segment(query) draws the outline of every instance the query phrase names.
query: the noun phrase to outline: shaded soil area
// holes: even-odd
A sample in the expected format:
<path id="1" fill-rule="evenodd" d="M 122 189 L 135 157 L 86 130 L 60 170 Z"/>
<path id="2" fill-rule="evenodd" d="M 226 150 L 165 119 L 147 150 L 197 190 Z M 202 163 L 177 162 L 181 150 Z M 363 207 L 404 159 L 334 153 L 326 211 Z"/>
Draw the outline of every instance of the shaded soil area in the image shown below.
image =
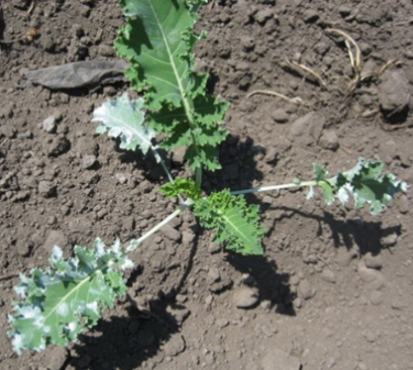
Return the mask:
<path id="1" fill-rule="evenodd" d="M 307 202 L 305 192 L 294 191 L 248 196 L 249 202 L 261 205 L 262 222 L 267 230 L 264 240 L 265 256 L 249 258 L 234 255 L 211 243 L 211 234 L 201 230 L 192 214 L 184 214 L 134 252 L 135 269 L 128 275 L 128 294 L 113 310 L 107 311 L 97 327 L 81 336 L 69 349 L 51 347 L 40 353 L 13 354 L 6 332 L 18 273 L 46 266 L 53 245 L 60 245 L 68 257 L 74 244 L 89 246 L 97 235 L 109 244 L 118 236 L 124 243 L 140 235 L 175 209 L 176 204 L 159 193 L 158 187 L 166 181 L 153 159 L 119 150 L 115 141 L 94 135 L 95 125 L 90 123 L 92 110 L 101 103 L 128 90 L 128 84 L 118 80 L 72 90 L 52 90 L 39 86 L 21 87 L 22 77 L 30 70 L 84 60 L 116 60 L 112 44 L 123 18 L 115 1 L 48 0 L 44 1 L 2 0 L 0 23 L 0 311 L 0 368 L 6 370 L 78 370 L 189 369 L 264 370 L 369 369 L 404 370 L 413 368 L 413 292 L 413 248 L 411 194 L 400 195 L 380 217 L 372 217 L 364 210 L 323 205 L 320 198 Z M 214 0 L 202 8 L 197 28 L 209 33 L 197 46 L 198 69 L 211 73 L 209 89 L 231 103 L 225 124 L 231 133 L 219 152 L 223 170 L 205 175 L 204 190 L 230 188 L 234 190 L 311 178 L 313 162 L 326 165 L 332 173 L 353 167 L 360 156 L 384 161 L 386 169 L 412 185 L 413 181 L 412 154 L 413 67 L 413 3 L 409 0 L 328 0 Z M 175 176 L 189 176 L 180 150 L 168 156 L 168 164 Z"/>

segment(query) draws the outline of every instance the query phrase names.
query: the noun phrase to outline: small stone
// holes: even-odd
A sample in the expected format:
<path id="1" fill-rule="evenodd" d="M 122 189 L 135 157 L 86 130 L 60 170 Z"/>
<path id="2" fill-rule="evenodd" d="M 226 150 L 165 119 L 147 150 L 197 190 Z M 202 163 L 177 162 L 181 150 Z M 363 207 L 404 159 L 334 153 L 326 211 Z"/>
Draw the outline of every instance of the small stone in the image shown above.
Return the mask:
<path id="1" fill-rule="evenodd" d="M 279 154 L 277 148 L 273 147 L 268 150 L 265 156 L 265 162 L 269 164 L 275 164 L 278 160 Z"/>
<path id="2" fill-rule="evenodd" d="M 384 298 L 384 294 L 380 291 L 375 290 L 375 291 L 372 292 L 370 296 L 370 301 L 372 305 L 377 306 L 381 304 L 383 302 Z"/>
<path id="3" fill-rule="evenodd" d="M 255 41 L 254 37 L 252 37 L 247 35 L 243 35 L 245 36 L 241 36 L 240 40 L 244 50 L 246 51 L 250 51 L 251 50 L 255 47 Z"/>
<path id="4" fill-rule="evenodd" d="M 120 173 L 116 173 L 115 176 L 116 179 L 119 184 L 123 184 L 127 183 L 130 178 L 130 174 Z"/>
<path id="5" fill-rule="evenodd" d="M 310 10 L 306 10 L 303 15 L 303 18 L 306 23 L 312 23 L 316 22 L 319 18 L 319 14 L 315 10 L 309 9 Z"/>
<path id="6" fill-rule="evenodd" d="M 383 265 L 383 261 L 381 256 L 380 255 L 374 256 L 369 252 L 364 256 L 364 259 L 365 265 L 367 268 L 379 270 L 381 269 Z"/>
<path id="7" fill-rule="evenodd" d="M 321 275 L 321 279 L 326 282 L 334 284 L 335 282 L 336 284 L 336 277 L 333 271 L 327 268 L 324 268 Z"/>
<path id="8" fill-rule="evenodd" d="M 380 107 L 385 114 L 391 115 L 396 111 L 400 112 L 407 108 L 410 94 L 409 89 L 409 80 L 406 75 L 402 72 L 398 70 L 387 70 L 382 76 L 382 81 L 379 86 L 378 93 Z"/>
<path id="9" fill-rule="evenodd" d="M 220 281 L 221 279 L 220 273 L 218 268 L 214 266 L 210 268 L 208 272 L 208 279 L 211 283 L 215 283 Z"/>
<path id="10" fill-rule="evenodd" d="M 162 234 L 172 241 L 178 242 L 181 240 L 182 236 L 180 232 L 173 228 L 169 225 L 165 225 L 165 226 L 161 228 L 161 230 Z"/>
<path id="11" fill-rule="evenodd" d="M 283 123 L 287 122 L 289 117 L 286 111 L 282 109 L 275 109 L 275 110 L 271 112 L 271 117 L 275 122 L 279 123 Z"/>
<path id="12" fill-rule="evenodd" d="M 44 243 L 44 247 L 48 253 L 50 255 L 55 245 L 62 249 L 68 246 L 69 242 L 66 236 L 61 231 L 57 230 L 51 230 L 48 234 L 48 235 Z"/>
<path id="13" fill-rule="evenodd" d="M 339 140 L 337 134 L 334 130 L 327 130 L 329 131 L 324 131 L 322 135 L 319 140 L 319 146 L 323 148 L 323 149 L 335 151 L 338 149 L 339 145 Z"/>
<path id="14" fill-rule="evenodd" d="M 298 286 L 298 292 L 300 293 L 301 297 L 307 300 L 311 298 L 315 295 L 315 292 L 310 283 L 307 279 L 301 280 Z"/>
<path id="15" fill-rule="evenodd" d="M 306 146 L 312 145 L 318 142 L 325 124 L 325 118 L 319 114 L 315 112 L 310 112 L 305 115 L 301 117 L 294 121 L 290 127 L 289 132 L 289 139 L 293 140 Z"/>
<path id="16" fill-rule="evenodd" d="M 398 237 L 397 233 L 394 233 L 390 234 L 381 238 L 380 241 L 383 247 L 390 247 L 396 245 L 398 241 Z"/>
<path id="17" fill-rule="evenodd" d="M 263 358 L 261 362 L 262 370 L 301 370 L 301 364 L 299 360 L 295 357 L 289 355 L 288 353 L 276 348 L 271 348 L 268 352 Z"/>
<path id="18" fill-rule="evenodd" d="M 220 244 L 216 243 L 210 243 L 208 247 L 208 251 L 212 254 L 218 253 L 220 252 L 222 248 Z"/>
<path id="19" fill-rule="evenodd" d="M 92 155 L 84 155 L 82 159 L 82 168 L 85 169 L 91 169 L 97 163 L 97 159 L 96 156 Z"/>
<path id="20" fill-rule="evenodd" d="M 346 17 L 351 14 L 351 12 L 352 8 L 346 5 L 341 5 L 338 10 L 340 14 L 342 17 Z"/>
<path id="21" fill-rule="evenodd" d="M 64 366 L 68 356 L 68 350 L 63 347 L 55 346 L 49 351 L 48 352 L 48 356 L 46 356 L 46 362 L 47 360 L 46 366 L 48 370 L 59 370 L 63 369 L 63 365 Z"/>
<path id="22" fill-rule="evenodd" d="M 358 266 L 358 271 L 359 275 L 364 282 L 368 284 L 371 289 L 380 289 L 384 284 L 384 277 L 382 273 L 376 270 L 367 268 L 363 260 L 360 260 Z"/>
<path id="23" fill-rule="evenodd" d="M 28 257 L 33 247 L 33 244 L 30 242 L 25 241 L 18 244 L 17 249 L 18 254 L 23 257 Z"/>
<path id="24" fill-rule="evenodd" d="M 164 351 L 166 356 L 170 356 L 173 357 L 179 354 L 180 353 L 184 352 L 186 346 L 184 338 L 182 335 L 174 335 L 164 346 Z"/>
<path id="25" fill-rule="evenodd" d="M 54 116 L 49 116 L 43 121 L 42 126 L 43 130 L 48 133 L 54 133 L 56 130 L 56 120 Z"/>
<path id="26" fill-rule="evenodd" d="M 48 149 L 48 155 L 51 156 L 56 157 L 60 155 L 65 153 L 70 150 L 70 146 L 71 146 L 70 142 L 64 135 L 60 135 L 56 137 L 55 137 L 50 145 Z"/>
<path id="27" fill-rule="evenodd" d="M 236 290 L 233 295 L 233 301 L 237 308 L 244 308 L 244 309 L 253 307 L 254 306 L 258 303 L 259 299 L 259 295 L 258 290 L 253 288 L 247 287 L 241 287 Z"/>
<path id="28" fill-rule="evenodd" d="M 409 204 L 410 203 L 408 197 L 404 194 L 397 198 L 397 203 L 400 213 L 405 214 L 407 214 L 409 210 L 410 209 Z"/>
<path id="29" fill-rule="evenodd" d="M 217 319 L 215 324 L 216 324 L 218 328 L 222 329 L 228 326 L 230 322 L 228 319 L 224 318 L 221 318 Z"/>
<path id="30" fill-rule="evenodd" d="M 39 194 L 45 198 L 47 198 L 54 197 L 56 194 L 56 186 L 52 183 L 54 182 L 46 181 L 40 181 L 38 185 L 38 190 Z"/>
<path id="31" fill-rule="evenodd" d="M 254 15 L 254 18 L 258 23 L 263 24 L 268 20 L 268 19 L 273 18 L 274 14 L 272 9 L 271 8 L 268 8 L 260 10 Z"/>
<path id="32" fill-rule="evenodd" d="M 112 46 L 107 45 L 103 44 L 102 43 L 99 47 L 98 51 L 99 55 L 106 57 L 111 57 L 115 56 L 115 51 Z"/>

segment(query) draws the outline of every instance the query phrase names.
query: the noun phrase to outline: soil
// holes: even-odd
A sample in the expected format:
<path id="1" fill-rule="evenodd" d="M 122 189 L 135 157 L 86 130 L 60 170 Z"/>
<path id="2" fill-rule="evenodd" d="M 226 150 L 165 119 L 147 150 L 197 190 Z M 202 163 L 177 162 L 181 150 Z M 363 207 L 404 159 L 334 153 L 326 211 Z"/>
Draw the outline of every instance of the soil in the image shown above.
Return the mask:
<path id="1" fill-rule="evenodd" d="M 115 1 L 48 0 L 50 1 L 1 0 L 3 22 L 0 26 L 0 94 L 0 296 L 0 368 L 4 370 L 113 370 L 154 369 L 299 370 L 333 369 L 360 370 L 413 370 L 413 247 L 411 193 L 399 196 L 380 217 L 372 217 L 364 210 L 323 205 L 319 197 L 307 202 L 303 191 L 270 193 L 247 197 L 262 208 L 262 223 L 266 228 L 264 256 L 249 258 L 234 255 L 211 243 L 211 233 L 202 231 L 189 213 L 145 243 L 132 255 L 137 267 L 128 276 L 128 294 L 98 324 L 67 349 L 51 347 L 40 353 L 13 354 L 6 332 L 18 272 L 26 272 L 35 267 L 46 267 L 51 248 L 57 243 L 69 257 L 74 244 L 89 246 L 97 235 L 110 244 L 118 236 L 125 242 L 141 234 L 176 208 L 174 202 L 163 197 L 157 189 L 166 180 L 151 159 L 119 150 L 115 141 L 94 135 L 95 124 L 90 124 L 92 110 L 108 99 L 129 90 L 127 84 L 120 82 L 69 91 L 51 90 L 39 86 L 19 87 L 19 82 L 26 71 L 81 60 L 114 60 L 113 40 L 123 20 Z M 384 160 L 385 168 L 411 185 L 413 181 L 412 131 L 413 51 L 412 0 L 312 0 L 215 0 L 202 8 L 197 29 L 208 30 L 208 37 L 197 44 L 199 68 L 211 74 L 209 89 L 231 103 L 225 123 L 231 134 L 219 151 L 223 169 L 204 178 L 204 190 L 230 188 L 234 190 L 258 185 L 290 182 L 295 178 L 310 179 L 314 161 L 326 165 L 332 173 L 353 167 L 359 156 Z M 348 90 L 353 74 L 345 39 L 328 34 L 330 28 L 339 29 L 353 38 L 361 50 L 362 72 L 377 71 L 388 62 L 386 71 Z M 179 150 L 167 158 L 174 175 L 188 175 Z M 305 65 L 322 77 L 325 86 L 300 68 L 286 68 L 287 61 Z M 264 94 L 247 95 L 257 90 L 270 90 L 296 100 L 288 101 Z"/>

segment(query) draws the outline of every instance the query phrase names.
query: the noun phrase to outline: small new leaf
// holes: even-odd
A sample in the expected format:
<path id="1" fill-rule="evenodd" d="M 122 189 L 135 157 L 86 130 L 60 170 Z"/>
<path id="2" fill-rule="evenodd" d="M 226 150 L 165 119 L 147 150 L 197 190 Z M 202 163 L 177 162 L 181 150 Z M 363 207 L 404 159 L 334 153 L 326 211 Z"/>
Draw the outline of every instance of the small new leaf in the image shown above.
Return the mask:
<path id="1" fill-rule="evenodd" d="M 199 217 L 200 225 L 206 228 L 215 230 L 215 234 L 213 242 L 220 243 L 225 242 L 228 249 L 244 255 L 263 255 L 263 250 L 261 240 L 264 234 L 264 229 L 259 225 L 258 206 L 252 206 L 247 204 L 244 197 L 231 195 L 228 189 L 224 191 L 213 193 L 207 198 L 196 201 L 194 207 L 194 214 Z"/>
<path id="2" fill-rule="evenodd" d="M 181 194 L 194 201 L 198 200 L 201 195 L 201 191 L 194 181 L 190 179 L 177 178 L 173 183 L 171 182 L 167 183 L 160 187 L 160 191 L 165 195 L 170 197 L 177 198 Z"/>
<path id="3" fill-rule="evenodd" d="M 348 171 L 340 173 L 333 178 L 327 179 L 327 171 L 322 167 L 318 165 L 314 165 L 314 177 L 316 184 L 323 189 L 324 197 L 327 204 L 331 204 L 336 198 L 344 205 L 352 195 L 356 208 L 360 208 L 367 204 L 370 206 L 370 214 L 376 215 L 386 208 L 387 203 L 399 192 L 405 192 L 407 189 L 406 183 L 396 179 L 394 175 L 387 173 L 383 174 L 383 164 L 379 161 L 367 161 L 360 157 L 358 164 L 352 169 Z"/>
<path id="4" fill-rule="evenodd" d="M 143 125 L 144 119 L 144 113 L 142 109 L 143 105 L 143 99 L 138 99 L 131 102 L 126 92 L 121 97 L 107 102 L 102 105 L 93 112 L 93 117 L 92 122 L 102 122 L 95 131 L 99 134 L 108 133 L 109 137 L 115 138 L 120 137 L 120 148 L 130 150 L 135 150 L 138 146 L 145 155 L 152 146 L 151 140 L 155 137 L 155 131 Z"/>
<path id="5" fill-rule="evenodd" d="M 77 246 L 74 249 L 75 254 L 73 258 L 65 260 L 60 247 L 55 247 L 51 259 L 51 268 L 44 270 L 36 269 L 32 270 L 31 277 L 20 275 L 21 282 L 15 289 L 23 300 L 14 304 L 14 313 L 8 317 L 12 329 L 8 333 L 11 338 L 14 351 L 19 354 L 24 350 L 32 350 L 39 351 L 51 344 L 66 346 L 69 341 L 74 341 L 80 333 L 96 324 L 104 308 L 113 306 L 115 298 L 125 293 L 126 289 L 123 279 L 122 270 L 133 267 L 132 261 L 125 257 L 125 253 L 120 247 L 120 242 L 116 240 L 110 248 L 106 248 L 101 239 L 96 239 L 92 250 Z"/>

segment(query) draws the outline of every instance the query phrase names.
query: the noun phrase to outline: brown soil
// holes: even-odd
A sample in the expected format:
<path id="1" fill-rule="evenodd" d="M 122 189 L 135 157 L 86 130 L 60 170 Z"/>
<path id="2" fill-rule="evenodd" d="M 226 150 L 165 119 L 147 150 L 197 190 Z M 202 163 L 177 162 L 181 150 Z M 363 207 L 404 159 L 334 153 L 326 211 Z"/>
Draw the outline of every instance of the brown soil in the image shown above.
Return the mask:
<path id="1" fill-rule="evenodd" d="M 137 236 L 168 214 L 176 206 L 157 191 L 165 179 L 150 159 L 120 151 L 113 140 L 95 136 L 90 112 L 105 100 L 128 89 L 124 84 L 101 86 L 93 90 L 51 91 L 41 87 L 18 88 L 18 83 L 25 71 L 79 60 L 114 59 L 111 44 L 123 19 L 115 1 L 83 1 L 73 0 L 37 1 L 29 15 L 30 0 L 1 1 L 4 23 L 0 25 L 0 39 L 13 42 L 0 44 L 0 275 L 1 297 L 0 369 L 7 370 L 70 370 L 195 369 L 258 370 L 375 369 L 380 370 L 413 369 L 412 260 L 413 248 L 411 194 L 400 196 L 381 217 L 372 218 L 364 211 L 324 206 L 321 201 L 306 201 L 304 192 L 285 192 L 248 197 L 262 207 L 262 220 L 268 231 L 264 239 L 265 257 L 244 258 L 226 252 L 210 243 L 210 234 L 201 231 L 189 213 L 147 242 L 132 256 L 138 265 L 128 279 L 129 294 L 89 332 L 67 350 L 51 347 L 44 352 L 15 356 L 5 331 L 18 272 L 46 266 L 51 247 L 58 243 L 69 256 L 73 244 L 89 245 L 97 235 L 109 243 L 118 236 L 125 242 Z M 411 0 L 350 0 L 344 3 L 338 0 L 214 0 L 202 9 L 198 27 L 210 33 L 197 47 L 200 68 L 211 73 L 210 88 L 232 104 L 225 123 L 232 134 L 219 151 L 224 169 L 205 178 L 204 189 L 239 188 L 267 184 L 290 182 L 294 178 L 310 178 L 313 161 L 327 165 L 332 173 L 354 166 L 359 156 L 383 159 L 387 169 L 412 185 L 411 120 L 413 73 L 412 22 L 413 6 Z M 351 93 L 345 92 L 353 73 L 344 41 L 330 38 L 325 29 L 338 28 L 352 36 L 361 49 L 364 71 L 379 70 L 387 61 L 400 60 L 379 77 L 362 83 Z M 327 88 L 282 66 L 288 59 L 310 67 L 325 80 Z M 273 96 L 246 94 L 258 89 L 271 90 L 310 103 L 310 107 L 289 103 Z M 168 160 L 175 175 L 187 173 L 182 163 L 182 153 L 174 153 Z M 53 115 L 57 129 L 46 133 L 42 122 Z M 33 41 L 21 40 L 32 27 L 41 32 Z M 257 301 L 251 309 L 236 308 L 240 300 Z M 91 155 L 97 159 L 92 168 L 88 165 Z"/>

